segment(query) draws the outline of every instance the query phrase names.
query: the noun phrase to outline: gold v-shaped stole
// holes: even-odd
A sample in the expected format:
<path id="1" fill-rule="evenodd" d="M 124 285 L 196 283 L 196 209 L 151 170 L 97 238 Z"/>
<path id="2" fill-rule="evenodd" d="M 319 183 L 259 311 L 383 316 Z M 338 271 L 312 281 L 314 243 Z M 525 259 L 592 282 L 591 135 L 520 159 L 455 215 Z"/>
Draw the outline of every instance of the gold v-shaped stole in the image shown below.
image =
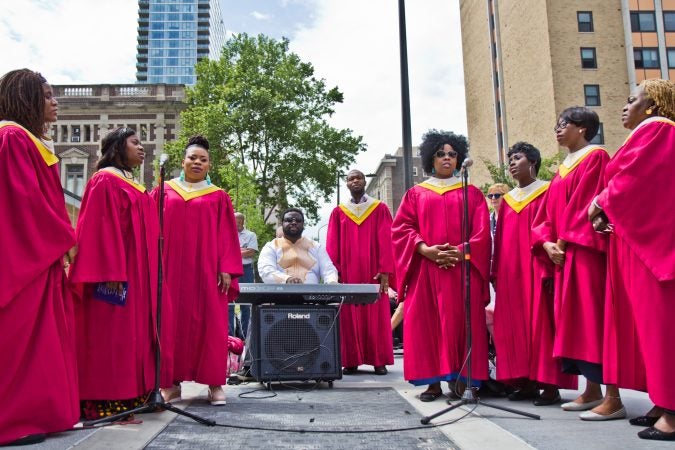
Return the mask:
<path id="1" fill-rule="evenodd" d="M 442 195 L 447 192 L 460 188 L 462 185 L 461 181 L 451 185 L 443 186 L 438 186 L 434 184 L 429 183 L 428 181 L 425 181 L 421 183 L 420 182 L 419 186 L 432 191 L 440 195 Z"/>
<path id="2" fill-rule="evenodd" d="M 173 180 L 167 181 L 166 183 L 171 186 L 186 202 L 199 197 L 221 190 L 218 186 L 212 185 L 200 190 L 190 192 L 186 190 Z"/>
<path id="3" fill-rule="evenodd" d="M 0 128 L 7 126 L 13 126 L 21 129 L 25 131 L 29 137 L 33 142 L 39 151 L 43 159 L 48 166 L 51 166 L 59 162 L 59 158 L 47 148 L 43 142 L 35 136 L 28 130 L 15 122 L 8 121 L 0 124 Z"/>
<path id="4" fill-rule="evenodd" d="M 100 169 L 99 172 L 104 171 L 113 175 L 124 181 L 129 184 L 136 189 L 141 192 L 146 192 L 146 187 L 136 182 L 125 177 L 117 172 L 111 167 L 107 168 Z M 107 170 L 107 169 L 111 169 L 112 170 Z"/>
<path id="5" fill-rule="evenodd" d="M 304 283 L 307 274 L 316 263 L 316 260 L 310 255 L 309 250 L 312 246 L 312 242 L 305 238 L 301 238 L 294 244 L 286 238 L 278 238 L 276 243 L 281 249 L 282 254 L 279 260 L 279 266 L 284 269 L 287 275 L 301 279 Z"/>
<path id="6" fill-rule="evenodd" d="M 596 150 L 606 151 L 601 147 L 593 147 L 577 160 L 569 167 L 566 167 L 562 162 L 559 167 L 558 172 L 561 178 L 565 177 L 570 173 L 584 160 L 592 153 Z"/>
<path id="7" fill-rule="evenodd" d="M 339 206 L 346 216 L 358 225 L 364 222 L 382 201 L 380 201 L 369 197 L 366 202 L 357 204 L 351 203 L 340 204 Z"/>
<path id="8" fill-rule="evenodd" d="M 519 200 L 517 200 L 510 192 L 504 195 L 504 200 L 516 213 L 520 213 L 526 206 L 545 192 L 546 192 L 549 186 L 549 183 L 544 183 L 543 185 L 536 189 L 525 197 Z"/>

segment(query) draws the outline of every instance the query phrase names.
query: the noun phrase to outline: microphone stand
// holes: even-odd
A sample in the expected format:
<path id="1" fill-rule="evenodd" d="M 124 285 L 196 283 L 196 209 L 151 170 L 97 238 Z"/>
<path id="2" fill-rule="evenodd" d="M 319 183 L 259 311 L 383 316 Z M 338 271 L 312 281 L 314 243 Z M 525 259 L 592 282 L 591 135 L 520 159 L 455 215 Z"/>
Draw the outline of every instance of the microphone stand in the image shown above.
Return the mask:
<path id="1" fill-rule="evenodd" d="M 161 371 L 161 351 L 160 347 L 161 327 L 162 297 L 163 275 L 163 248 L 164 238 L 163 234 L 164 200 L 165 161 L 162 157 L 160 161 L 159 192 L 158 209 L 159 215 L 158 260 L 157 296 L 156 313 L 156 317 L 155 368 L 155 377 L 153 390 L 149 394 L 144 404 L 138 407 L 117 414 L 94 420 L 83 422 L 83 426 L 94 426 L 101 423 L 112 422 L 125 418 L 136 413 L 149 413 L 167 410 L 192 419 L 197 422 L 209 426 L 215 426 L 216 422 L 187 412 L 169 403 L 165 402 L 161 394 L 160 387 Z"/>
<path id="2" fill-rule="evenodd" d="M 434 414 L 422 418 L 421 423 L 427 425 L 432 420 L 461 406 L 468 405 L 481 405 L 500 410 L 540 420 L 540 416 L 526 412 L 502 406 L 484 402 L 479 399 L 476 391 L 472 386 L 472 334 L 471 311 L 471 300 L 470 293 L 471 279 L 470 275 L 471 267 L 471 256 L 470 243 L 471 229 L 469 219 L 468 194 L 468 168 L 471 164 L 471 160 L 467 156 L 462 165 L 461 172 L 463 200 L 463 225 L 462 229 L 463 245 L 464 297 L 465 318 L 467 367 L 466 387 L 459 402 L 454 404 Z"/>

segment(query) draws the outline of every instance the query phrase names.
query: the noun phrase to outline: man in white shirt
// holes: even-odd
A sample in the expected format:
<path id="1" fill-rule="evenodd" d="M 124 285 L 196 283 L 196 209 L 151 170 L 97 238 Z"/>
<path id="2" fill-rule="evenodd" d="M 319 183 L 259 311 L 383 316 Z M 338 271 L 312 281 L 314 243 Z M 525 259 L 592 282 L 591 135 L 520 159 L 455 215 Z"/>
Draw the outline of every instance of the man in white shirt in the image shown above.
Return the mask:
<path id="1" fill-rule="evenodd" d="M 290 208 L 283 213 L 282 224 L 283 236 L 270 241 L 263 247 L 258 260 L 258 271 L 264 283 L 274 283 L 317 284 L 322 281 L 326 283 L 338 283 L 338 272 L 323 247 L 313 240 L 302 237 L 304 229 L 304 214 L 300 209 Z"/>
<path id="2" fill-rule="evenodd" d="M 242 259 L 243 270 L 243 274 L 239 279 L 239 283 L 254 283 L 253 258 L 258 250 L 258 246 L 257 237 L 255 233 L 245 228 L 245 215 L 237 211 L 235 215 Z M 250 305 L 243 305 L 239 305 L 242 336 L 246 340 L 250 318 Z M 235 336 L 235 304 L 230 304 L 228 310 L 229 314 L 229 334 Z"/>

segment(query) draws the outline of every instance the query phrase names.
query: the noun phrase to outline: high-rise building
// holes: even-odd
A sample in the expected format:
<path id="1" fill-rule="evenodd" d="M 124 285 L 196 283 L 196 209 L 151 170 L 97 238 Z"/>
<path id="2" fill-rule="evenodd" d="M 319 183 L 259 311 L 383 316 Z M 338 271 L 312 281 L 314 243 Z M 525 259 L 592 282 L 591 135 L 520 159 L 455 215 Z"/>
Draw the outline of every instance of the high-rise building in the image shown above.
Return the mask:
<path id="1" fill-rule="evenodd" d="M 673 79 L 675 72 L 675 0 L 460 0 L 468 131 L 472 155 L 477 162 L 473 176 L 478 185 L 488 181 L 489 176 L 482 159 L 501 164 L 506 163 L 507 148 L 518 141 L 529 141 L 549 156 L 559 151 L 553 130 L 558 114 L 568 106 L 586 106 L 598 112 L 602 125 L 594 142 L 602 144 L 612 153 L 620 146 L 628 133 L 621 125 L 621 111 L 630 92 L 643 79 L 656 77 Z"/>
<path id="2" fill-rule="evenodd" d="M 161 83 L 193 85 L 196 81 L 195 65 L 197 61 L 205 57 L 218 58 L 225 39 L 225 29 L 219 0 L 139 0 L 137 60 L 137 82 L 142 83 Z"/>

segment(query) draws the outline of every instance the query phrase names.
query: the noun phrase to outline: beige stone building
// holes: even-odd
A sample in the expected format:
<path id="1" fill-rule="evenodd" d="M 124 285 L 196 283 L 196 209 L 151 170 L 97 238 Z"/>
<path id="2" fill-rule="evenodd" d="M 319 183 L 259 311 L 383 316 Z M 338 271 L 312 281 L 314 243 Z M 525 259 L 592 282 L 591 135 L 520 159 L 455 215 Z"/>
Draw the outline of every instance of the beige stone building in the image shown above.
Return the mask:
<path id="1" fill-rule="evenodd" d="M 481 159 L 504 164 L 508 147 L 521 140 L 530 142 L 548 156 L 560 151 L 553 130 L 558 114 L 568 106 L 588 106 L 599 114 L 602 126 L 594 142 L 602 144 L 612 153 L 620 146 L 627 134 L 620 122 L 621 111 L 632 88 L 643 79 L 656 77 L 671 78 L 675 75 L 675 0 L 460 0 L 468 131 L 472 155 L 476 162 L 473 177 L 474 184 L 482 184 L 490 178 Z"/>
<path id="2" fill-rule="evenodd" d="M 147 157 L 140 170 L 140 181 L 150 188 L 153 184 L 154 169 L 153 162 L 162 153 L 165 143 L 176 138 L 180 125 L 180 112 L 186 107 L 184 86 L 167 84 L 119 85 L 101 84 L 97 85 L 53 85 L 54 94 L 59 103 L 58 122 L 52 126 L 51 136 L 55 144 L 55 151 L 60 160 L 60 170 L 62 185 L 66 193 L 66 200 L 71 220 L 75 221 L 79 210 L 79 202 L 86 183 L 93 173 L 99 156 L 100 142 L 106 133 L 119 126 L 133 127 L 140 136 Z"/>

